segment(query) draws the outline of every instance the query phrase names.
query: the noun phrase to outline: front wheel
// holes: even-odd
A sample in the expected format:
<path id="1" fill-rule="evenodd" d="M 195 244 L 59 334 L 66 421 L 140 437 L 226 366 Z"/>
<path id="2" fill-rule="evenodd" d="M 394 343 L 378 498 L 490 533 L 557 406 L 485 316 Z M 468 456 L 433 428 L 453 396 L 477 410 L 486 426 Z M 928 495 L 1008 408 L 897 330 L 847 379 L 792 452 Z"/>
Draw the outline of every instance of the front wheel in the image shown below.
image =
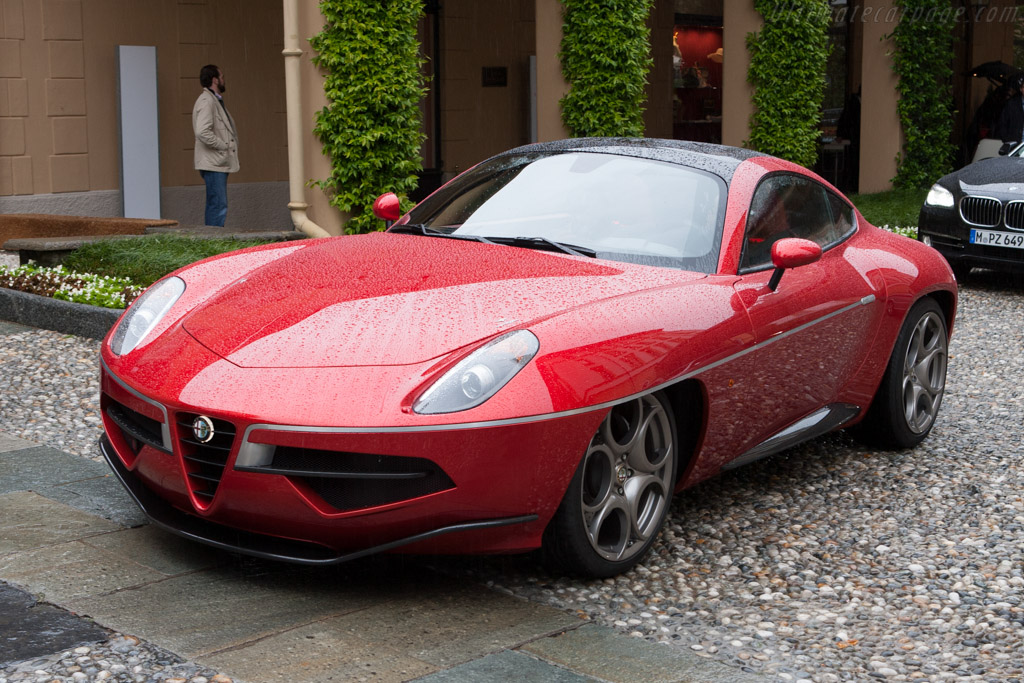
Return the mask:
<path id="1" fill-rule="evenodd" d="M 919 301 L 912 307 L 901 329 L 880 387 L 864 420 L 852 430 L 854 435 L 868 444 L 886 448 L 909 448 L 917 445 L 927 436 L 934 424 L 944 392 L 946 378 L 948 333 L 945 317 L 941 309 L 933 299 L 927 298 Z"/>
<path id="2" fill-rule="evenodd" d="M 570 573 L 599 578 L 612 576 L 628 570 L 640 561 L 652 545 L 666 518 L 675 482 L 676 466 L 676 428 L 668 399 L 659 392 L 612 407 L 592 438 L 557 511 L 545 533 L 544 552 L 549 562 Z"/>

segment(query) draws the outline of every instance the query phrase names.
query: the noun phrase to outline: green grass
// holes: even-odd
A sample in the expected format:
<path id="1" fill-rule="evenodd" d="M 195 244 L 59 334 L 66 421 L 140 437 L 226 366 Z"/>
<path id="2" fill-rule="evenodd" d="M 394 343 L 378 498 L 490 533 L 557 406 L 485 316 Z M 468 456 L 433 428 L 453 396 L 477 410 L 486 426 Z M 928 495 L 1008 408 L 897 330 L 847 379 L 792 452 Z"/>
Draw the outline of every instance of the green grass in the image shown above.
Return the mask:
<path id="1" fill-rule="evenodd" d="M 181 267 L 214 255 L 264 243 L 259 241 L 245 241 L 230 239 L 198 239 L 169 234 L 141 238 L 102 240 L 85 244 L 65 258 L 64 264 L 69 270 L 92 273 L 109 277 L 127 278 L 139 286 L 146 287 L 167 274 Z"/>
<path id="2" fill-rule="evenodd" d="M 860 211 L 867 221 L 879 227 L 887 227 L 891 230 L 902 232 L 908 228 L 912 228 L 915 234 L 921 207 L 928 193 L 928 189 L 900 189 L 872 194 L 849 195 L 849 199 Z"/>

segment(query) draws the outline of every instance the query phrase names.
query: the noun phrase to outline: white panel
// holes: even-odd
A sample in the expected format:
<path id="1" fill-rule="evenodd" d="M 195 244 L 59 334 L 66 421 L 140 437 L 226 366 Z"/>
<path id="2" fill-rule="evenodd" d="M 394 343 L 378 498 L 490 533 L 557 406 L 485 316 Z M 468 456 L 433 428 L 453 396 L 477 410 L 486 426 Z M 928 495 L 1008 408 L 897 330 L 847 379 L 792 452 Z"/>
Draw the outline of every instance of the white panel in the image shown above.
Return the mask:
<path id="1" fill-rule="evenodd" d="M 117 46 L 118 92 L 120 135 L 121 184 L 124 217 L 136 218 L 160 218 L 159 142 L 156 46 Z"/>

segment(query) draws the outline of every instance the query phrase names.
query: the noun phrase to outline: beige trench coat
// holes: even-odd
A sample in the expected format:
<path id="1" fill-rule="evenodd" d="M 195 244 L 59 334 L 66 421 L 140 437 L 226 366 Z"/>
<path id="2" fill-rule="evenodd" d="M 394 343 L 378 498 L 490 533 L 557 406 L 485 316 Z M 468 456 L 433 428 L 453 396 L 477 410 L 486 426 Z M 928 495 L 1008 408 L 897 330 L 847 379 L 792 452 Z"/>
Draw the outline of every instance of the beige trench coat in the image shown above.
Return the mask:
<path id="1" fill-rule="evenodd" d="M 237 172 L 239 168 L 237 145 L 237 133 L 233 119 L 210 89 L 204 88 L 195 103 L 192 114 L 193 131 L 195 135 L 194 164 L 195 170 L 202 170 L 224 172 Z"/>

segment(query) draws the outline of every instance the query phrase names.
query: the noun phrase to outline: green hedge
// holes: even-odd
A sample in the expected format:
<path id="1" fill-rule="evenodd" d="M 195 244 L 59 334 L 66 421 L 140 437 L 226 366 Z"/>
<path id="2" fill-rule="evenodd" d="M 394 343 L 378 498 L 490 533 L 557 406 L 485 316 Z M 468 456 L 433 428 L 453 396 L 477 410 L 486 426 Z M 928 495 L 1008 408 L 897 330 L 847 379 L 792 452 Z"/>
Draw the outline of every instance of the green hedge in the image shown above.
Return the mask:
<path id="1" fill-rule="evenodd" d="M 346 233 L 367 232 L 383 227 L 371 212 L 372 202 L 381 193 L 391 190 L 402 197 L 417 187 L 417 172 L 421 167 L 419 151 L 423 138 L 419 103 L 425 92 L 417 34 L 417 24 L 423 13 L 422 0 L 321 0 L 320 8 L 325 20 L 323 30 L 309 41 L 316 52 L 313 61 L 326 72 L 324 87 L 329 104 L 316 114 L 314 131 L 331 161 L 332 171 L 328 179 L 312 183 L 326 190 L 332 204 L 352 217 L 345 227 Z"/>
<path id="2" fill-rule="evenodd" d="M 649 33 L 646 23 L 654 0 L 562 0 L 564 25 L 560 56 L 563 74 L 570 87 L 568 94 L 561 100 L 563 122 L 574 137 L 608 136 L 644 136 L 643 117 L 647 74 L 654 64 L 650 56 Z"/>
<path id="3" fill-rule="evenodd" d="M 952 83 L 953 35 L 957 13 L 949 0 L 895 0 L 894 5 L 902 11 L 901 20 L 891 35 L 895 46 L 893 69 L 899 78 L 897 89 L 900 96 L 898 111 L 905 139 L 903 150 L 897 157 L 897 175 L 891 180 L 899 188 L 928 187 L 937 179 L 951 171 L 954 147 L 952 143 L 953 107 Z"/>
<path id="4" fill-rule="evenodd" d="M 827 33 L 831 15 L 827 0 L 787 0 L 782 10 L 778 0 L 755 0 L 754 7 L 765 18 L 762 30 L 747 35 L 747 46 L 751 57 L 747 80 L 756 88 L 753 98 L 755 110 L 751 118 L 751 134 L 744 146 L 789 160 L 807 167 L 813 166 L 817 159 L 817 147 L 828 52 Z"/>

